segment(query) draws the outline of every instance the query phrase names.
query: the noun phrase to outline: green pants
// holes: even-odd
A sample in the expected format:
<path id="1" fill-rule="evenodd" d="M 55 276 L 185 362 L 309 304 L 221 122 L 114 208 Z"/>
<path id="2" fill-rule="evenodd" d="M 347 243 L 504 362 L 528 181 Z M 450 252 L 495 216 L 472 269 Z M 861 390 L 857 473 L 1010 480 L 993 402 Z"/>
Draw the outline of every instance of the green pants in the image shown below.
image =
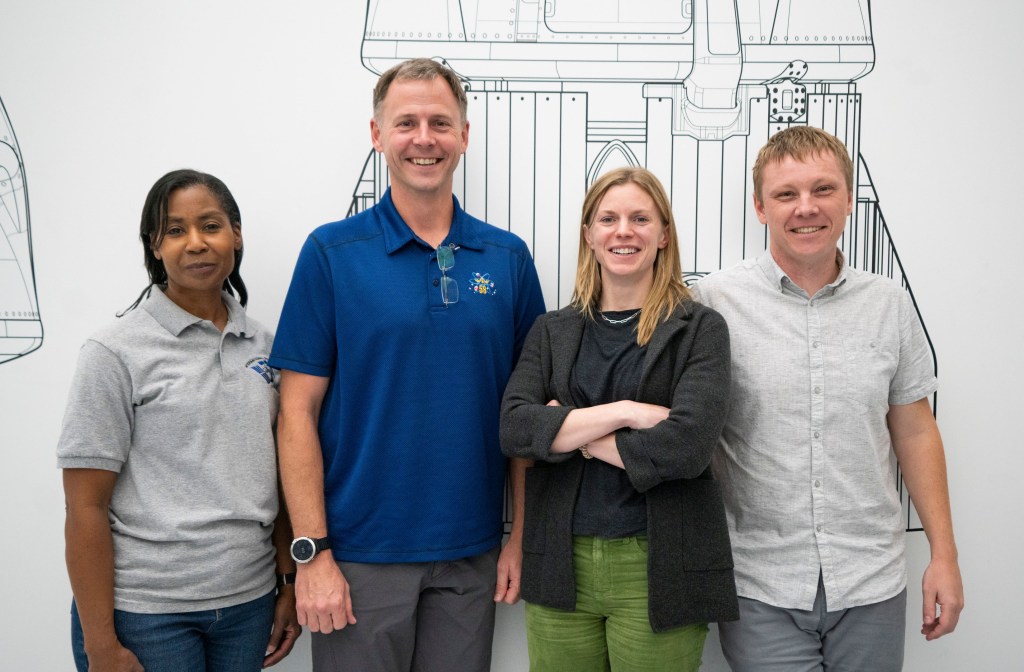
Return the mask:
<path id="1" fill-rule="evenodd" d="M 576 536 L 573 547 L 577 597 L 575 611 L 564 611 L 533 604 L 526 604 L 526 626 L 531 672 L 608 672 L 656 671 L 687 672 L 699 670 L 708 624 L 694 624 L 659 633 L 652 632 L 648 617 L 647 537 L 612 539 Z"/>

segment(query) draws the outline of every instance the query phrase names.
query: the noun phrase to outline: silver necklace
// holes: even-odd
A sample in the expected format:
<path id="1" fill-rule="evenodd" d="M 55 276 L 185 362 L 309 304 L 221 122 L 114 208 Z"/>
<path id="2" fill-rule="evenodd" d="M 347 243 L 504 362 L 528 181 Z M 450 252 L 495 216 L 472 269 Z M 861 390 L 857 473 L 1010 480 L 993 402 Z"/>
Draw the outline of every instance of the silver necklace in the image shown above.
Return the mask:
<path id="1" fill-rule="evenodd" d="M 641 310 L 638 310 L 634 313 L 624 318 L 618 319 L 611 319 L 607 317 L 604 313 L 600 313 L 602 319 L 608 323 L 613 325 L 617 325 L 624 324 L 634 319 L 640 314 Z"/>

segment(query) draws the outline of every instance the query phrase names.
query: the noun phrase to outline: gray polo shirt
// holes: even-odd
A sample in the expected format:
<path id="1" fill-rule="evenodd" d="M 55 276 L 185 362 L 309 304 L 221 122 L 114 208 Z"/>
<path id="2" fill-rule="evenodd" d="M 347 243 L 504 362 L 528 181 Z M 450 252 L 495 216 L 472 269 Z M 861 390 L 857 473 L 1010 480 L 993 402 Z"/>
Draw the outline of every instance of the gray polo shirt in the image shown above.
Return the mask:
<path id="1" fill-rule="evenodd" d="M 739 595 L 784 608 L 812 609 L 820 570 L 830 611 L 879 602 L 897 594 L 905 586 L 904 527 L 897 488 L 896 463 L 886 422 L 889 406 L 914 403 L 937 389 L 930 350 L 908 293 L 892 280 L 848 267 L 838 251 L 841 272 L 837 280 L 811 297 L 787 278 L 767 250 L 762 256 L 703 278 L 694 289 L 702 302 L 723 314 L 729 326 L 732 343 L 733 404 L 712 465 L 724 491 Z"/>
<path id="2" fill-rule="evenodd" d="M 274 553 L 270 537 L 278 508 L 275 444 L 272 430 L 278 407 L 277 374 L 266 365 L 273 339 L 270 333 L 247 315 L 231 296 L 224 294 L 230 320 L 222 333 L 210 322 L 189 314 L 156 289 L 139 307 L 89 338 L 82 348 L 70 392 L 57 451 L 58 467 L 103 469 L 118 472 L 109 511 L 114 547 L 114 599 L 117 610 L 146 613 L 166 613 L 230 607 L 259 597 L 274 589 Z"/>

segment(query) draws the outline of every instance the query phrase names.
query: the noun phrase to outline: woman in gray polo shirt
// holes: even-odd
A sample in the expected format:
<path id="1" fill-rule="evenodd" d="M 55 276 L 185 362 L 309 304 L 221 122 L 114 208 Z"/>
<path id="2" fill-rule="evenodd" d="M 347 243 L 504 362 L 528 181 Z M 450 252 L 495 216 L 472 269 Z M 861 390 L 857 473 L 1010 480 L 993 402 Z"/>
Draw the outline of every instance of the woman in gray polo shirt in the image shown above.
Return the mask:
<path id="1" fill-rule="evenodd" d="M 293 567 L 286 546 L 292 534 L 279 507 L 273 425 L 278 408 L 277 375 L 267 365 L 273 336 L 243 311 L 248 295 L 238 271 L 243 252 L 239 208 L 226 186 L 214 176 L 181 169 L 164 175 L 150 190 L 143 209 L 140 232 L 150 284 L 122 317 L 87 340 L 80 353 L 57 451 L 66 497 L 66 561 L 73 592 L 72 641 L 77 670 L 202 670 L 252 672 L 287 656 L 300 632 L 295 615 L 293 585 L 284 585 Z"/>
<path id="2" fill-rule="evenodd" d="M 585 196 L 581 226 L 579 263 L 571 306 L 539 317 L 529 334 L 502 401 L 501 444 L 506 455 L 537 460 L 527 472 L 521 594 L 526 602 L 526 629 L 532 671 L 696 671 L 700 665 L 708 622 L 737 618 L 737 602 L 723 501 L 708 466 L 728 407 L 730 354 L 727 327 L 718 313 L 693 302 L 682 282 L 678 245 L 670 206 L 659 180 L 643 168 L 621 168 L 599 177 Z"/>

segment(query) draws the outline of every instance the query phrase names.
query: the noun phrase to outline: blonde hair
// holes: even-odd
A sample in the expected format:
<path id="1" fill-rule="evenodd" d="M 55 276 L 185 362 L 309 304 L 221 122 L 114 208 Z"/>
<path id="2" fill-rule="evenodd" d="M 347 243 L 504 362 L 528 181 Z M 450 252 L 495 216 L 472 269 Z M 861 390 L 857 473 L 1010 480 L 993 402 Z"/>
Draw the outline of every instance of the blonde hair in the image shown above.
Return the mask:
<path id="1" fill-rule="evenodd" d="M 602 291 L 601 270 L 594 253 L 586 241 L 585 230 L 591 224 L 605 195 L 611 188 L 631 183 L 641 188 L 652 198 L 666 233 L 667 244 L 657 251 L 653 269 L 653 284 L 642 306 L 636 329 L 638 344 L 642 346 L 649 343 L 658 324 L 667 320 L 675 308 L 692 296 L 683 283 L 678 241 L 670 202 L 662 185 L 655 175 L 644 168 L 625 167 L 612 170 L 599 177 L 588 190 L 584 199 L 581 220 L 578 264 L 573 295 L 570 304 L 591 319 L 595 319 L 595 311 L 599 305 Z"/>
<path id="2" fill-rule="evenodd" d="M 809 126 L 794 126 L 783 130 L 772 136 L 759 152 L 752 170 L 754 193 L 759 202 L 763 200 L 761 191 L 764 171 L 767 165 L 780 162 L 790 156 L 798 161 L 805 161 L 809 156 L 830 155 L 834 156 L 844 174 L 847 188 L 852 194 L 854 168 L 847 147 L 835 136 L 821 129 Z"/>
<path id="3" fill-rule="evenodd" d="M 436 78 L 442 79 L 449 87 L 459 106 L 463 122 L 466 122 L 468 102 L 465 90 L 457 74 L 444 64 L 427 58 L 414 58 L 398 64 L 383 73 L 375 86 L 373 94 L 373 114 L 375 119 L 380 120 L 380 115 L 384 100 L 393 82 L 408 80 L 432 80 Z"/>

